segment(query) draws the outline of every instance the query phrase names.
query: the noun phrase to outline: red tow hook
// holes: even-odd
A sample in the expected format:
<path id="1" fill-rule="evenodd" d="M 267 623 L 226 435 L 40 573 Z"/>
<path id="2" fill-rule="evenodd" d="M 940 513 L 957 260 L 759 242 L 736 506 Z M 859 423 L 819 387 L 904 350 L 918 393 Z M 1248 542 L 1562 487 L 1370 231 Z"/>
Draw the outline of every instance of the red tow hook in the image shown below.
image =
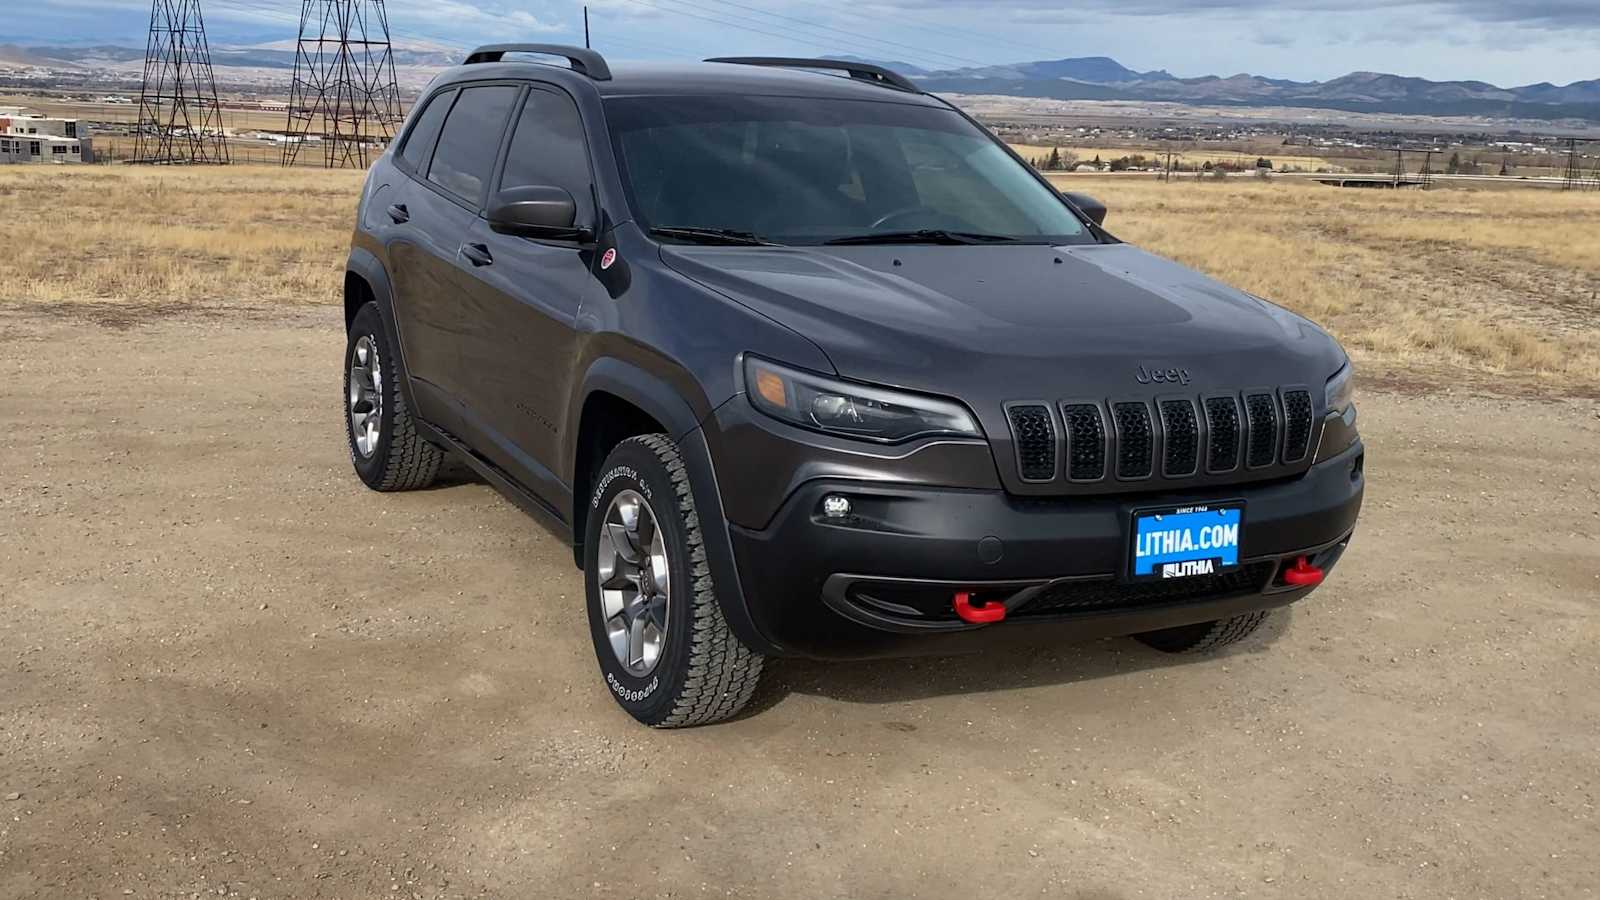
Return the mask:
<path id="1" fill-rule="evenodd" d="M 1319 585 L 1324 579 L 1325 571 L 1311 564 L 1308 557 L 1302 556 L 1297 559 L 1293 566 L 1283 570 L 1282 575 L 1283 581 L 1288 585 L 1299 587 L 1307 587 Z"/>
<path id="2" fill-rule="evenodd" d="M 980 606 L 975 606 L 971 601 L 971 594 L 967 592 L 957 592 L 953 602 L 954 609 L 958 616 L 966 622 L 974 624 L 989 624 L 1004 621 L 1007 611 L 1003 602 L 987 602 Z"/>

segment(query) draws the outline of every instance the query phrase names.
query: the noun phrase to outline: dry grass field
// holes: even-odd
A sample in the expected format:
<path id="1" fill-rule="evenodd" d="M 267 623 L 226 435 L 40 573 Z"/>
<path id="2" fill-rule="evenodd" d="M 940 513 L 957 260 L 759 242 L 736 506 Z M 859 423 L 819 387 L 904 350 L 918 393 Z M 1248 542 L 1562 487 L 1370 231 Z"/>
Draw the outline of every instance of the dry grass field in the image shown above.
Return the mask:
<path id="1" fill-rule="evenodd" d="M 1573 377 L 1600 369 L 1600 194 L 1532 191 L 1372 191 L 1241 179 L 1164 184 L 1146 179 L 1066 176 L 1057 183 L 1098 195 L 1112 207 L 1108 223 L 1119 236 L 1310 316 L 1335 331 L 1370 375 L 1447 376 L 1562 393 L 1594 389 L 1569 386 Z M 335 303 L 361 174 L 244 166 L 218 168 L 20 167 L 0 168 L 0 203 L 11 209 L 57 210 L 55 217 L 11 216 L 0 222 L 0 246 L 5 246 L 3 304 L 88 304 L 108 314 L 132 315 L 187 306 L 275 306 Z"/>

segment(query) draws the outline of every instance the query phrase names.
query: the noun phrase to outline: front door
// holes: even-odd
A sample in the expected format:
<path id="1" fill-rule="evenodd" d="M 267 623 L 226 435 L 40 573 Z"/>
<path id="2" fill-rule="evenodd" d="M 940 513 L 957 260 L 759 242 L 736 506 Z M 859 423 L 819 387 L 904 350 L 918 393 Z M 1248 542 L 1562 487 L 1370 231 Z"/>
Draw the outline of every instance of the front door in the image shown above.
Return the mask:
<path id="1" fill-rule="evenodd" d="M 566 508 L 565 488 L 557 477 L 561 448 L 574 437 L 565 433 L 578 355 L 577 317 L 586 292 L 599 287 L 592 272 L 593 248 L 573 241 L 541 241 L 496 233 L 481 219 L 472 224 L 464 250 L 475 259 L 473 284 L 463 304 L 463 373 L 491 443 L 478 448 L 558 508 Z M 577 203 L 578 223 L 593 228 L 596 215 L 585 136 L 576 105 L 568 95 L 552 87 L 536 85 L 531 88 L 516 120 L 500 175 L 491 192 L 525 186 L 557 186 L 571 193 Z"/>

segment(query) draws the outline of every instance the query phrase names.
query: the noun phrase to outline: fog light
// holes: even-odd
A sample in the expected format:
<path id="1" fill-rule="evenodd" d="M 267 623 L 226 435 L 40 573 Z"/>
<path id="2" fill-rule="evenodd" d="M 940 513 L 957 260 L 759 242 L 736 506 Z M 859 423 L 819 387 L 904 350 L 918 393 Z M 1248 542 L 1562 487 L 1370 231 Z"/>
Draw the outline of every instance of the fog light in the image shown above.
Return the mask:
<path id="1" fill-rule="evenodd" d="M 834 519 L 847 518 L 852 514 L 852 508 L 849 499 L 841 495 L 826 495 L 822 502 L 822 511 L 826 517 Z"/>

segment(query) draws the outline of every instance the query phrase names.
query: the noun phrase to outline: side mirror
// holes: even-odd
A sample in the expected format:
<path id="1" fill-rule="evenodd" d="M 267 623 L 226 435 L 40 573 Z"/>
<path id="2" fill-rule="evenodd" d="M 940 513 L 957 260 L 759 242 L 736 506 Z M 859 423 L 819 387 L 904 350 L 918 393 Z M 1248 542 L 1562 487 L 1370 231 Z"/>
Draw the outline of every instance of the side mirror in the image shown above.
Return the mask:
<path id="1" fill-rule="evenodd" d="M 1064 198 L 1071 204 L 1097 224 L 1103 226 L 1107 212 L 1106 206 L 1101 202 L 1086 194 L 1075 192 L 1063 192 Z"/>
<path id="2" fill-rule="evenodd" d="M 563 188 L 552 186 L 526 186 L 502 190 L 492 198 L 487 211 L 487 220 L 491 229 L 498 233 L 533 238 L 582 241 L 592 239 L 593 235 L 590 229 L 576 225 L 577 205 L 571 194 Z"/>

